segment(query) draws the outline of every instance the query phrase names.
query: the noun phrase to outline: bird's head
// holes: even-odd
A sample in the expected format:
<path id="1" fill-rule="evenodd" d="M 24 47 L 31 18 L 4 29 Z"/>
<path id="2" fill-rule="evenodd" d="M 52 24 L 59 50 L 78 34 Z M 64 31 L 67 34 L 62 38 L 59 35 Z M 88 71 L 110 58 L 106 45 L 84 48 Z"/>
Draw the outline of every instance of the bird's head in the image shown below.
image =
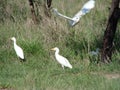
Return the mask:
<path id="1" fill-rule="evenodd" d="M 11 38 L 12 41 L 16 41 L 16 38 L 14 37 Z"/>
<path id="2" fill-rule="evenodd" d="M 57 47 L 50 49 L 54 51 L 59 51 L 59 48 Z"/>
<path id="3" fill-rule="evenodd" d="M 73 19 L 69 21 L 70 25 L 73 26 L 79 22 L 80 18 L 81 17 L 75 16 L 72 18 Z"/>
<path id="4" fill-rule="evenodd" d="M 53 12 L 57 15 L 58 14 L 58 10 L 55 8 L 53 8 Z"/>

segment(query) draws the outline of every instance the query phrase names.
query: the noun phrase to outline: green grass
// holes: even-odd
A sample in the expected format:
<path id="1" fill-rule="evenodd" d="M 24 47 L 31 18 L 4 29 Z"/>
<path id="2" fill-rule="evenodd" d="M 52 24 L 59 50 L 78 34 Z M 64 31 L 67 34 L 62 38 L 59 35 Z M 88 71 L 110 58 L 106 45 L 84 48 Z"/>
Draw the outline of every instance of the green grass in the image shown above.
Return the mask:
<path id="1" fill-rule="evenodd" d="M 0 24 L 0 82 L 0 89 L 11 90 L 120 90 L 120 65 L 119 32 L 119 27 L 114 40 L 115 45 L 114 52 L 112 58 L 112 62 L 109 64 L 97 64 L 96 62 L 100 60 L 100 56 L 98 57 L 93 57 L 88 54 L 91 51 L 102 47 L 102 41 L 106 24 L 107 19 L 109 12 L 107 8 L 111 5 L 108 0 L 106 1 L 100 0 L 96 1 L 96 8 L 92 10 L 89 14 L 85 15 L 76 26 L 72 28 L 68 25 L 67 21 L 62 18 L 54 16 L 54 15 L 50 18 L 44 16 L 43 11 L 40 13 L 43 18 L 39 25 L 34 25 L 29 22 L 31 17 L 29 14 L 30 12 L 29 8 L 28 3 L 24 1 L 24 3 L 17 0 L 12 7 L 11 12 L 17 22 L 13 22 L 7 18 L 5 22 Z M 83 0 L 69 0 L 63 1 L 59 0 L 57 1 L 53 0 L 53 7 L 57 7 L 60 12 L 69 16 L 73 16 L 82 6 L 86 2 Z M 56 46 L 60 48 L 60 54 L 66 57 L 70 62 L 73 66 L 73 69 L 66 68 L 63 70 L 60 64 L 58 64 L 54 57 L 54 52 L 49 50 Z M 15 36 L 17 40 L 17 44 L 23 48 L 26 60 L 27 61 L 21 63 L 15 52 L 13 48 L 13 42 L 9 39 L 14 36 Z M 8 2 L 8 4 L 12 5 L 13 0 Z M 120 27 L 120 22 L 117 26 Z M 73 3 L 68 4 L 69 1 Z M 24 8 L 20 9 L 20 7 L 21 6 Z M 18 11 L 21 10 L 21 13 Z M 13 8 L 13 13 L 12 11 Z"/>

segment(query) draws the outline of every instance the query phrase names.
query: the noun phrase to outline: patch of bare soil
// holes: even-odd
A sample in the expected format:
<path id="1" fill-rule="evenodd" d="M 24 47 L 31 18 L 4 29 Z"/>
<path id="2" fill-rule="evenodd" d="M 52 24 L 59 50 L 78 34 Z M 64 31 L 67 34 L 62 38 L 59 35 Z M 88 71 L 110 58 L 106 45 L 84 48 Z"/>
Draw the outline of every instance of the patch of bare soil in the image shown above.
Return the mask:
<path id="1" fill-rule="evenodd" d="M 91 72 L 91 74 L 104 76 L 105 78 L 110 79 L 116 79 L 120 78 L 120 73 L 109 73 L 97 72 Z"/>
<path id="2" fill-rule="evenodd" d="M 116 73 L 110 73 L 112 74 L 108 73 L 110 74 L 103 74 L 105 78 L 110 79 L 115 79 L 120 78 L 120 74 Z"/>

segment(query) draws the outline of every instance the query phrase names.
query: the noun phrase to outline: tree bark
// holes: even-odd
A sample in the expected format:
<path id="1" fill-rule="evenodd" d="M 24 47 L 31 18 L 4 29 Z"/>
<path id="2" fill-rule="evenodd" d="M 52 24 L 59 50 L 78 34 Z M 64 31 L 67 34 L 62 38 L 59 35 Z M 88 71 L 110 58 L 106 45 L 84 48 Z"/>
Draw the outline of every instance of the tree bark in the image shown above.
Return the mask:
<path id="1" fill-rule="evenodd" d="M 45 0 L 44 4 L 44 8 L 45 8 L 44 12 L 46 16 L 51 17 L 50 8 L 51 10 L 52 0 Z"/>
<path id="2" fill-rule="evenodd" d="M 118 20 L 120 17 L 120 10 L 119 6 L 120 0 L 112 0 L 112 2 L 109 16 L 106 29 L 104 33 L 103 42 L 103 46 L 101 54 L 101 61 L 105 63 L 107 63 L 111 61 L 112 53 L 113 45 L 113 41 L 115 34 L 117 26 Z"/>
<path id="3" fill-rule="evenodd" d="M 51 8 L 51 6 L 52 0 L 47 0 L 46 4 L 47 2 L 47 8 Z"/>
<path id="4" fill-rule="evenodd" d="M 35 12 L 34 5 L 34 1 L 33 0 L 29 0 L 29 4 L 31 9 L 32 19 L 33 20 L 35 24 L 37 24 L 37 20 L 38 22 Z"/>

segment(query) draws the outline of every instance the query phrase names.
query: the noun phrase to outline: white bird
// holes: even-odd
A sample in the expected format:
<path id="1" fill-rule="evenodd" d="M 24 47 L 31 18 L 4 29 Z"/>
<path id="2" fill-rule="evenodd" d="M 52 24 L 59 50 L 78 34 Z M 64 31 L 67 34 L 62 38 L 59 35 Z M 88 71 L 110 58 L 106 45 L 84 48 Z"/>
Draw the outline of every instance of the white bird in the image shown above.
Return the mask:
<path id="1" fill-rule="evenodd" d="M 64 65 L 66 67 L 70 67 L 68 68 L 72 69 L 72 66 L 66 58 L 60 55 L 59 54 L 59 48 L 56 47 L 51 49 L 51 50 L 55 51 L 55 57 L 58 62 L 58 64 L 59 62 L 64 70 Z"/>
<path id="2" fill-rule="evenodd" d="M 17 55 L 20 59 L 22 59 L 23 62 L 25 60 L 24 55 L 22 48 L 17 45 L 16 43 L 16 39 L 17 38 L 13 37 L 10 39 L 13 41 L 14 45 L 14 49 Z"/>
<path id="3" fill-rule="evenodd" d="M 99 54 L 99 50 L 101 49 L 97 48 L 96 51 L 91 51 L 90 53 L 93 57 L 93 55 L 96 56 Z"/>
<path id="4" fill-rule="evenodd" d="M 75 16 L 71 18 L 62 14 L 57 11 L 57 9 L 53 8 L 54 13 L 58 15 L 59 16 L 63 17 L 69 20 L 69 24 L 72 26 L 73 26 L 78 23 L 81 17 L 87 13 L 91 11 L 90 10 L 94 8 L 95 6 L 95 1 L 93 0 L 89 0 L 88 2 L 84 4 L 82 8 L 78 13 L 74 15 Z"/>

